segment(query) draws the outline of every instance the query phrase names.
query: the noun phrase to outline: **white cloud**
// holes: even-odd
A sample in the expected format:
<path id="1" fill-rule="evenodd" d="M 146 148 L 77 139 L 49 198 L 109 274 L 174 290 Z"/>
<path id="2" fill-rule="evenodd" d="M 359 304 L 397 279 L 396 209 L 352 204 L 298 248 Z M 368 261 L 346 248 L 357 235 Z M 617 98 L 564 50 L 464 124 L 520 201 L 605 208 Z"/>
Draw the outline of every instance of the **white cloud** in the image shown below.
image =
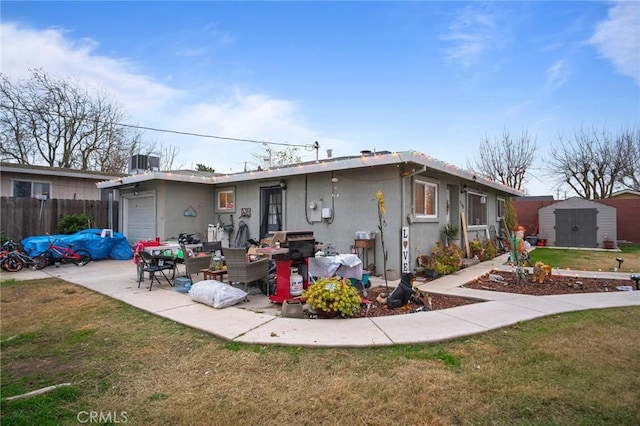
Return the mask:
<path id="1" fill-rule="evenodd" d="M 640 85 L 640 4 L 636 1 L 616 2 L 609 10 L 607 19 L 597 25 L 595 32 L 589 41 L 594 45 L 602 57 L 611 60 L 618 73 L 631 77 Z"/>
<path id="2" fill-rule="evenodd" d="M 168 87 L 154 82 L 147 77 L 136 73 L 134 64 L 128 60 L 111 58 L 95 54 L 98 43 L 89 39 L 74 41 L 67 37 L 68 33 L 61 29 L 34 30 L 23 28 L 11 23 L 1 23 L 0 28 L 0 42 L 2 46 L 2 73 L 13 79 L 22 79 L 29 78 L 31 74 L 30 70 L 40 68 L 49 74 L 63 78 L 70 77 L 78 80 L 89 89 L 94 88 L 106 91 L 134 117 L 155 106 L 165 104 L 179 96 L 179 92 Z"/>
<path id="3" fill-rule="evenodd" d="M 158 82 L 140 72 L 140 68 L 133 60 L 101 56 L 96 53 L 98 42 L 86 39 L 79 41 L 71 39 L 68 32 L 61 29 L 36 30 L 25 28 L 13 23 L 1 23 L 0 28 L 0 43 L 2 47 L 2 73 L 12 79 L 25 79 L 31 76 L 30 69 L 42 68 L 46 72 L 62 78 L 73 77 L 89 89 L 99 88 L 110 95 L 129 115 L 129 124 L 194 133 L 246 139 L 309 144 L 322 137 L 309 127 L 295 103 L 284 99 L 276 99 L 265 94 L 245 93 L 229 88 L 223 88 L 230 93 L 226 98 L 214 102 L 197 99 L 200 94 L 182 91 Z M 177 146 L 180 152 L 173 166 L 191 166 L 201 162 L 222 172 L 242 170 L 244 161 L 252 161 L 252 153 L 262 153 L 261 145 L 146 131 L 144 139 Z M 323 148 L 337 148 L 341 141 L 324 138 Z M 310 155 L 305 150 L 301 154 Z"/>
<path id="4" fill-rule="evenodd" d="M 165 125 L 175 129 L 196 129 L 200 132 L 209 135 L 295 144 L 311 144 L 318 136 L 306 126 L 304 118 L 299 116 L 296 105 L 292 102 L 279 99 L 274 99 L 262 94 L 246 94 L 238 92 L 231 98 L 218 103 L 200 103 L 192 105 L 183 105 Z M 253 154 L 262 153 L 262 146 L 256 143 L 210 138 L 191 138 L 189 144 L 181 146 L 181 151 L 189 167 L 198 163 L 207 164 L 222 172 L 242 170 L 244 162 L 254 162 Z M 285 149 L 283 146 L 273 146 L 277 150 Z"/>
<path id="5" fill-rule="evenodd" d="M 442 37 L 444 40 L 451 41 L 453 46 L 447 49 L 447 58 L 455 62 L 459 63 L 466 68 L 470 67 L 480 61 L 483 54 L 492 47 L 494 40 L 494 18 L 491 14 L 479 12 L 471 7 L 466 7 L 462 12 L 449 27 L 449 33 Z"/>
<path id="6" fill-rule="evenodd" d="M 562 86 L 566 82 L 568 77 L 568 73 L 566 65 L 564 60 L 559 60 L 546 70 L 546 74 L 547 78 L 547 83 L 551 88 L 556 89 Z"/>

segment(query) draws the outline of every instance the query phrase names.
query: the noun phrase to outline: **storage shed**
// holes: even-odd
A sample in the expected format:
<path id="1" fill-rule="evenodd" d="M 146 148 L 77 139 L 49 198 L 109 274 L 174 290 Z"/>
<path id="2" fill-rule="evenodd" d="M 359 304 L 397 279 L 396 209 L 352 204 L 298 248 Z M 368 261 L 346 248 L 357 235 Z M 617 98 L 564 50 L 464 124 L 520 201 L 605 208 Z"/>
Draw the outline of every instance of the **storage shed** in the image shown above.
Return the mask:
<path id="1" fill-rule="evenodd" d="M 612 241 L 614 246 L 617 238 L 616 231 L 617 227 L 616 208 L 605 204 L 590 200 L 574 197 L 540 208 L 538 212 L 540 238 L 546 239 L 548 245 L 563 247 L 604 248 L 610 248 L 604 241 Z"/>

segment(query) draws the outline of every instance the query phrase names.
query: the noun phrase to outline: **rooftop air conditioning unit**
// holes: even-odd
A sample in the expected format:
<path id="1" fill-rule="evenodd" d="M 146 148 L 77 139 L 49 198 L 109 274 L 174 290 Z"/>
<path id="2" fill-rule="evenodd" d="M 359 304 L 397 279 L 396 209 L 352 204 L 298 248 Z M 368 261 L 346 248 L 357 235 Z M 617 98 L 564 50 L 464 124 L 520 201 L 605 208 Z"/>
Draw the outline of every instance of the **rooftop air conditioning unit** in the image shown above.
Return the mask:
<path id="1" fill-rule="evenodd" d="M 154 156 L 148 156 L 148 169 L 154 171 L 159 171 L 160 169 L 160 157 Z"/>
<path id="2" fill-rule="evenodd" d="M 156 156 L 143 155 L 139 154 L 131 157 L 129 165 L 129 174 L 136 174 L 151 170 L 152 171 L 160 171 L 160 157 Z"/>
<path id="3" fill-rule="evenodd" d="M 144 155 L 133 155 L 130 162 L 129 173 L 137 173 L 146 171 L 148 168 L 148 156 Z"/>

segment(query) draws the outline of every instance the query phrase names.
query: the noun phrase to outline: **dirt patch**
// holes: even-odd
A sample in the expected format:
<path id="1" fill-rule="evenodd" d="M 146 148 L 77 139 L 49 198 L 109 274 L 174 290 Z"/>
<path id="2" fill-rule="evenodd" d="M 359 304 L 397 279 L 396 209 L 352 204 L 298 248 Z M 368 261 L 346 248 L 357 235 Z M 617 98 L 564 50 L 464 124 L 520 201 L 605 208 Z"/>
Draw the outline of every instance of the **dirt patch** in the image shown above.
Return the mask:
<path id="1" fill-rule="evenodd" d="M 619 286 L 632 286 L 635 290 L 635 282 L 628 280 L 577 277 L 566 275 L 556 275 L 542 283 L 532 282 L 530 275 L 519 280 L 517 274 L 512 272 L 492 271 L 461 287 L 473 289 L 542 296 L 549 295 L 608 292 L 618 291 Z M 402 307 L 391 309 L 376 300 L 378 295 L 385 292 L 385 287 L 378 287 L 367 290 L 363 297 L 371 303 L 365 305 L 353 316 L 358 318 L 367 317 L 377 317 L 413 313 L 425 310 L 441 310 L 481 302 L 481 300 L 427 293 L 422 299 L 413 301 Z"/>
<path id="2" fill-rule="evenodd" d="M 25 386 L 30 387 L 39 385 L 43 377 L 70 377 L 75 373 L 82 370 L 84 367 L 83 357 L 79 355 L 65 362 L 61 362 L 58 358 L 42 358 L 32 357 L 27 360 L 10 360 L 2 367 L 9 371 L 13 379 L 23 379 Z"/>

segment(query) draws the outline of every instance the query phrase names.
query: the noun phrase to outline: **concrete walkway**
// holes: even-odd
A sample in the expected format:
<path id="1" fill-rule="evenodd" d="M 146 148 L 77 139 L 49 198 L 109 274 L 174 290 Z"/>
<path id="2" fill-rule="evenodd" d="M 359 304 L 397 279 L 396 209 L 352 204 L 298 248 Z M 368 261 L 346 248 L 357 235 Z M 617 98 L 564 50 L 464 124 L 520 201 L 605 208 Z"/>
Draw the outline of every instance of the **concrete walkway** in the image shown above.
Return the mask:
<path id="1" fill-rule="evenodd" d="M 383 317 L 325 320 L 284 318 L 277 316 L 281 305 L 271 303 L 265 295 L 249 295 L 249 301 L 228 308 L 218 309 L 192 301 L 188 294 L 179 293 L 165 283 L 161 285 L 154 284 L 152 291 L 148 290 L 148 278 L 138 289 L 135 266 L 132 261 L 100 260 L 83 267 L 68 264 L 57 268 L 50 266 L 40 271 L 25 270 L 15 273 L 1 271 L 0 278 L 21 280 L 57 277 L 119 300 L 148 312 L 206 332 L 225 339 L 246 343 L 318 347 L 357 347 L 436 342 L 484 332 L 524 321 L 559 313 L 590 309 L 629 306 L 640 306 L 640 291 L 628 291 L 549 296 L 532 296 L 462 288 L 460 286 L 494 269 L 505 269 L 506 254 L 492 260 L 468 267 L 458 272 L 421 285 L 420 289 L 426 292 L 467 297 L 487 301 L 448 309 Z M 571 270 L 571 275 L 611 277 L 628 280 L 630 273 L 581 273 Z M 380 280 L 372 277 L 373 285 L 380 284 Z M 388 283 L 395 286 L 397 281 Z"/>

